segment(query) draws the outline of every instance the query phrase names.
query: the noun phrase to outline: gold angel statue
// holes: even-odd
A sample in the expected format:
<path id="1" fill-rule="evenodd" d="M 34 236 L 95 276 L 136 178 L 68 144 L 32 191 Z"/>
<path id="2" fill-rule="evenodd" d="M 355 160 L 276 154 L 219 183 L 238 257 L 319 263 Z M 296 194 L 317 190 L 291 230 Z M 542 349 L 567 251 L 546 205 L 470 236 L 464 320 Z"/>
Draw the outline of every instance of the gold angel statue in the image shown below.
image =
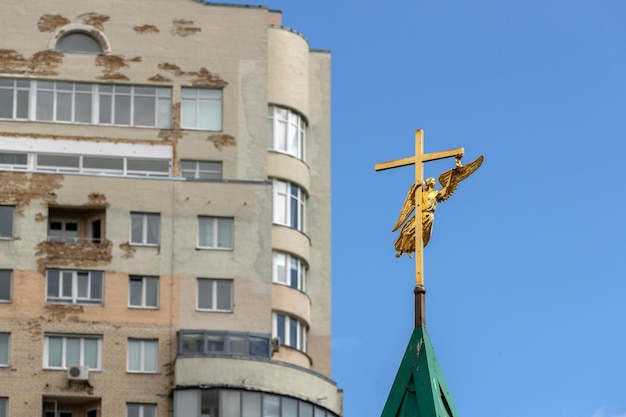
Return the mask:
<path id="1" fill-rule="evenodd" d="M 422 238 L 424 247 L 428 244 L 431 234 L 434 218 L 434 214 L 437 203 L 446 200 L 451 197 L 460 182 L 469 176 L 480 167 L 484 158 L 482 155 L 475 160 L 467 165 L 463 165 L 459 157 L 455 158 L 456 163 L 456 167 L 443 172 L 439 177 L 439 182 L 442 188 L 438 190 L 435 189 L 436 183 L 435 179 L 431 177 L 422 184 L 417 183 L 413 184 L 408 193 L 397 221 L 392 231 L 395 231 L 402 226 L 398 239 L 394 242 L 394 246 L 397 251 L 396 257 L 400 257 L 403 253 L 407 253 L 410 258 L 415 250 L 415 236 L 416 230 L 415 215 L 406 221 L 410 215 L 415 209 L 415 194 L 420 184 L 423 185 L 422 198 Z"/>

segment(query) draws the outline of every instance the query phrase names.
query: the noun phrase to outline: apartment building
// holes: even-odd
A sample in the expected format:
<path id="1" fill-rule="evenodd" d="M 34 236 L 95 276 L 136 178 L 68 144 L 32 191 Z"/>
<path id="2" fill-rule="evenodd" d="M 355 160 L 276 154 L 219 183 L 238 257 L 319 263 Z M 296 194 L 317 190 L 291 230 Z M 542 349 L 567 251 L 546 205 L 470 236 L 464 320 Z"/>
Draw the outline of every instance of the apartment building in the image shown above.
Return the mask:
<path id="1" fill-rule="evenodd" d="M 331 377 L 330 157 L 330 53 L 311 48 L 305 36 L 282 25 L 282 13 L 263 6 L 245 6 L 187 0 L 97 0 L 41 2 L 5 1 L 0 10 L 0 417 L 87 417 L 110 416 L 145 417 L 341 417 L 343 394 Z"/>

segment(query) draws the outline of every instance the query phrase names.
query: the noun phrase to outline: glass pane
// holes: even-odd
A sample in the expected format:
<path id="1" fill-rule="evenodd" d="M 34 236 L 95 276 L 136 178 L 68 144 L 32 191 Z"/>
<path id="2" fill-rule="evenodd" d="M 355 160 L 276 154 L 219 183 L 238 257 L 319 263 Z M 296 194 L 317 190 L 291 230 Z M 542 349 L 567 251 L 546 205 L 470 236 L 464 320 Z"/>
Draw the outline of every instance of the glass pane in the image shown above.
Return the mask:
<path id="1" fill-rule="evenodd" d="M 286 151 L 287 147 L 287 126 L 286 122 L 282 121 L 277 121 L 275 124 L 275 150 Z"/>
<path id="2" fill-rule="evenodd" d="M 48 270 L 47 273 L 47 297 L 59 297 L 59 271 L 55 270 Z"/>
<path id="3" fill-rule="evenodd" d="M 0 206 L 0 237 L 13 237 L 13 211 L 14 211 L 13 207 L 7 206 Z"/>
<path id="4" fill-rule="evenodd" d="M 127 161 L 127 169 L 131 171 L 156 172 L 169 173 L 169 160 L 145 159 L 130 159 L 130 157 Z"/>
<path id="5" fill-rule="evenodd" d="M 192 100 L 182 99 L 181 120 L 181 126 L 184 128 L 196 128 L 197 126 L 196 104 L 196 100 Z M 183 91 L 183 98 L 184 96 L 184 90 Z"/>
<path id="6" fill-rule="evenodd" d="M 79 165 L 79 156 L 67 155 L 52 155 L 39 154 L 37 157 L 37 165 L 47 167 L 70 168 L 74 168 L 78 169 Z"/>
<path id="7" fill-rule="evenodd" d="M 48 337 L 48 360 L 47 365 L 50 367 L 62 367 L 62 338 L 58 337 Z"/>
<path id="8" fill-rule="evenodd" d="M 8 365 L 9 361 L 9 334 L 5 333 L 0 333 L 0 365 Z"/>
<path id="9" fill-rule="evenodd" d="M 10 79 L 2 78 L 0 80 L 0 87 L 13 87 L 14 85 L 14 79 Z"/>
<path id="10" fill-rule="evenodd" d="M 67 367 L 74 365 L 81 365 L 80 358 L 80 338 L 66 338 L 66 361 L 65 363 Z"/>
<path id="11" fill-rule="evenodd" d="M 137 340 L 128 340 L 128 370 L 135 371 L 141 371 L 141 361 L 140 363 L 141 355 L 141 342 Z"/>
<path id="12" fill-rule="evenodd" d="M 182 88 L 182 98 L 196 98 L 197 96 L 197 89 L 189 88 Z"/>
<path id="13" fill-rule="evenodd" d="M 92 103 L 92 97 L 91 93 L 77 93 L 75 97 L 75 122 L 87 123 L 91 123 Z"/>
<path id="14" fill-rule="evenodd" d="M 249 336 L 249 354 L 252 356 L 269 357 L 269 339 L 261 337 Z"/>
<path id="15" fill-rule="evenodd" d="M 71 121 L 72 113 L 72 93 L 64 93 L 58 92 L 57 94 L 56 121 Z"/>
<path id="16" fill-rule="evenodd" d="M 156 417 L 156 406 L 152 405 L 144 405 L 143 408 L 143 417 Z"/>
<path id="17" fill-rule="evenodd" d="M 161 98 L 158 102 L 158 127 L 165 128 L 169 128 L 171 125 L 171 99 L 165 99 Z"/>
<path id="18" fill-rule="evenodd" d="M 155 126 L 155 97 L 135 97 L 134 104 L 134 126 Z"/>
<path id="19" fill-rule="evenodd" d="M 129 282 L 129 304 L 132 306 L 142 306 L 142 294 L 143 282 L 141 278 L 137 279 L 138 278 L 131 278 Z"/>
<path id="20" fill-rule="evenodd" d="M 77 273 L 77 296 L 80 298 L 88 298 L 89 294 L 89 275 L 86 273 Z"/>
<path id="21" fill-rule="evenodd" d="M 138 95 L 144 95 L 155 96 L 156 92 L 156 88 L 154 87 L 140 86 L 135 86 L 134 92 Z"/>
<path id="22" fill-rule="evenodd" d="M 11 282 L 12 272 L 8 270 L 0 270 L 0 300 L 7 301 L 11 299 Z"/>
<path id="23" fill-rule="evenodd" d="M 209 390 L 201 390 L 201 415 L 208 417 L 219 417 L 219 390 L 215 389 Z"/>
<path id="24" fill-rule="evenodd" d="M 233 223 L 232 219 L 218 219 L 218 247 L 223 248 L 233 248 L 232 239 L 232 235 Z"/>
<path id="25" fill-rule="evenodd" d="M 58 82 L 57 81 L 56 86 L 57 91 L 73 91 L 73 83 L 67 82 Z"/>
<path id="26" fill-rule="evenodd" d="M 182 353 L 204 353 L 204 337 L 202 333 L 182 333 Z"/>
<path id="27" fill-rule="evenodd" d="M 218 417 L 240 417 L 240 392 L 233 390 L 224 390 L 220 390 L 221 415 Z"/>
<path id="28" fill-rule="evenodd" d="M 146 287 L 146 300 L 145 304 L 149 307 L 158 307 L 158 291 L 159 279 L 152 277 L 148 277 L 143 279 L 145 279 Z"/>
<path id="29" fill-rule="evenodd" d="M 213 288 L 213 280 L 203 279 L 198 279 L 198 309 L 213 309 L 213 294 L 212 296 Z"/>
<path id="30" fill-rule="evenodd" d="M 144 371 L 155 372 L 157 371 L 157 353 L 158 343 L 155 341 L 144 341 Z"/>
<path id="31" fill-rule="evenodd" d="M 127 404 L 127 417 L 140 417 L 140 405 L 134 404 Z"/>
<path id="32" fill-rule="evenodd" d="M 292 257 L 291 259 L 290 257 L 290 285 L 294 288 L 298 288 L 298 260 Z"/>
<path id="33" fill-rule="evenodd" d="M 289 324 L 290 329 L 289 340 L 288 345 L 295 348 L 299 348 L 297 341 L 298 332 L 298 323 L 295 319 L 291 318 L 290 317 Z"/>
<path id="34" fill-rule="evenodd" d="M 199 220 L 199 247 L 214 247 L 213 234 L 214 218 L 200 217 Z"/>
<path id="35" fill-rule="evenodd" d="M 131 216 L 131 242 L 136 243 L 143 243 L 143 223 L 144 215 L 132 213 Z"/>
<path id="36" fill-rule="evenodd" d="M 119 125 L 130 125 L 130 113 L 131 109 L 130 104 L 130 96 L 116 94 L 114 100 L 114 124 Z M 115 89 L 118 90 L 118 88 Z"/>
<path id="37" fill-rule="evenodd" d="M 326 417 L 326 415 L 325 410 L 319 407 L 315 407 L 314 413 L 314 417 Z"/>
<path id="38" fill-rule="evenodd" d="M 90 298 L 94 301 L 102 301 L 103 277 L 103 272 L 91 272 L 91 279 Z"/>
<path id="39" fill-rule="evenodd" d="M 57 51 L 68 52 L 98 53 L 102 52 L 102 49 L 99 43 L 93 38 L 85 33 L 79 32 L 72 32 L 62 37 L 56 44 L 55 48 Z"/>
<path id="40" fill-rule="evenodd" d="M 231 335 L 229 338 L 229 342 L 230 354 L 239 355 L 247 355 L 246 346 L 246 337 L 240 336 L 235 336 Z"/>
<path id="41" fill-rule="evenodd" d="M 22 119 L 28 119 L 29 97 L 29 91 L 17 91 L 17 102 L 16 117 Z M 2 107 L 0 103 L 0 108 Z"/>
<path id="42" fill-rule="evenodd" d="M 99 340 L 94 338 L 85 338 L 84 341 L 84 365 L 92 369 L 99 369 L 98 363 L 99 351 Z"/>
<path id="43" fill-rule="evenodd" d="M 292 398 L 284 397 L 282 398 L 283 412 L 283 417 L 297 417 L 298 415 L 298 401 Z"/>
<path id="44" fill-rule="evenodd" d="M 54 104 L 53 93 L 52 91 L 37 91 L 36 112 L 36 120 L 53 120 L 53 108 Z"/>
<path id="45" fill-rule="evenodd" d="M 159 244 L 159 230 L 160 216 L 155 214 L 148 214 L 147 217 L 147 244 Z"/>
<path id="46" fill-rule="evenodd" d="M 280 396 L 265 394 L 263 397 L 263 417 L 280 417 Z"/>
<path id="47" fill-rule="evenodd" d="M 200 114 L 199 119 L 199 128 L 209 130 L 221 130 L 221 121 L 222 117 L 221 110 L 221 102 L 217 101 L 212 101 L 202 100 L 200 102 L 200 106 L 199 110 Z"/>
<path id="48" fill-rule="evenodd" d="M 13 118 L 13 95 L 14 93 L 12 89 L 0 89 L 0 118 L 6 118 L 8 119 Z"/>
<path id="49" fill-rule="evenodd" d="M 276 318 L 277 328 L 277 332 L 276 337 L 278 337 L 281 341 L 281 343 L 286 344 L 287 342 L 285 336 L 285 316 L 277 313 Z"/>
<path id="50" fill-rule="evenodd" d="M 207 336 L 207 352 L 223 352 L 225 351 L 224 346 L 224 336 L 222 335 L 214 334 L 210 334 L 208 335 Z"/>
<path id="51" fill-rule="evenodd" d="M 287 283 L 286 274 L 286 255 L 281 253 L 274 253 L 275 273 L 276 274 L 275 278 L 276 282 Z"/>
<path id="52" fill-rule="evenodd" d="M 72 298 L 72 286 L 73 274 L 70 272 L 62 272 L 61 275 L 61 285 L 62 291 L 61 296 L 64 297 L 68 298 Z"/>
<path id="53" fill-rule="evenodd" d="M 15 165 L 27 165 L 27 154 L 23 153 L 1 152 L 0 155 L 0 164 Z"/>
<path id="54" fill-rule="evenodd" d="M 113 170 L 123 172 L 124 164 L 123 158 L 106 157 L 84 156 L 83 159 L 83 168 L 92 170 Z"/>
<path id="55" fill-rule="evenodd" d="M 232 281 L 228 280 L 217 280 L 217 310 L 231 310 L 232 302 L 231 304 L 232 296 Z"/>
<path id="56" fill-rule="evenodd" d="M 300 412 L 299 417 L 313 417 L 313 409 L 312 405 L 304 402 L 300 402 Z"/>
<path id="57" fill-rule="evenodd" d="M 243 391 L 245 392 L 241 392 L 242 402 L 242 410 L 241 417 L 261 417 L 261 394 L 254 392 L 247 392 Z"/>
<path id="58" fill-rule="evenodd" d="M 111 110 L 112 104 L 112 97 L 107 95 L 100 95 L 99 100 L 99 123 L 108 124 L 112 123 L 112 114 Z M 102 91 L 102 86 L 100 86 L 100 91 Z"/>

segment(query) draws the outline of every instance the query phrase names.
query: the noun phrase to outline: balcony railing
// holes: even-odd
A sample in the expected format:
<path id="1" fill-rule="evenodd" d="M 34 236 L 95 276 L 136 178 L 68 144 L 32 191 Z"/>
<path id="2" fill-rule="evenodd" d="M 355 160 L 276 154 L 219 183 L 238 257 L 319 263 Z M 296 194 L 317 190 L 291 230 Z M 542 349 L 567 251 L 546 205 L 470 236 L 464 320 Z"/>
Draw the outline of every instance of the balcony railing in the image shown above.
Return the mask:
<path id="1" fill-rule="evenodd" d="M 271 336 L 267 334 L 227 331 L 199 330 L 180 330 L 178 337 L 178 354 L 183 356 L 212 355 L 247 356 L 253 357 L 270 358 L 270 344 Z"/>

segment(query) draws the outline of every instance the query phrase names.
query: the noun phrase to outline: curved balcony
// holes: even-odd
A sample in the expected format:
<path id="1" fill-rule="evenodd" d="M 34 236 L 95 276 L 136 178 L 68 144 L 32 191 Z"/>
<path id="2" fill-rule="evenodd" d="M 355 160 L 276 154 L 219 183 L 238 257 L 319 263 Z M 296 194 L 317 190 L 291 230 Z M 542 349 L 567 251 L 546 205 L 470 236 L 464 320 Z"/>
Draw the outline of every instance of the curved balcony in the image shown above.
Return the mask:
<path id="1" fill-rule="evenodd" d="M 275 283 L 272 286 L 272 310 L 284 312 L 292 316 L 295 316 L 303 321 L 308 327 L 310 323 L 310 300 L 308 296 L 302 292 L 289 286 Z"/>
<path id="2" fill-rule="evenodd" d="M 307 401 L 325 408 L 339 414 L 341 413 L 341 392 L 337 390 L 336 384 L 331 380 L 319 374 L 291 365 L 273 361 L 225 357 L 182 357 L 178 356 L 175 367 L 175 387 L 180 388 L 203 387 L 237 387 L 247 390 L 269 392 L 289 396 Z"/>
<path id="3" fill-rule="evenodd" d="M 310 240 L 306 235 L 293 228 L 275 224 L 272 227 L 272 248 L 281 251 L 291 253 L 303 260 L 308 264 L 310 264 Z"/>

